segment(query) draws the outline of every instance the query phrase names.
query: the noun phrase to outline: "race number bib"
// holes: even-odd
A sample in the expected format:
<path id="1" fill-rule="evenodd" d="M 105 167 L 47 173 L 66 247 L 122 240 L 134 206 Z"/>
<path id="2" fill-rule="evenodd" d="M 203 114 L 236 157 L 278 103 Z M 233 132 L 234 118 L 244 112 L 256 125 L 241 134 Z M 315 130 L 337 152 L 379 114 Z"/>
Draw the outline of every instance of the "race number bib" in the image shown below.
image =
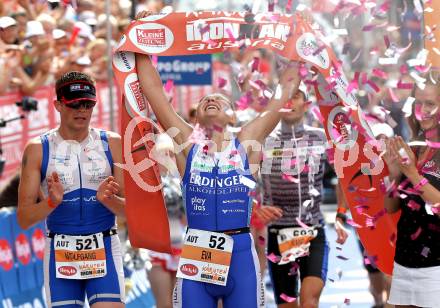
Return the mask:
<path id="1" fill-rule="evenodd" d="M 285 228 L 278 231 L 277 239 L 279 248 L 281 255 L 280 265 L 295 261 L 297 258 L 308 255 L 309 253 L 310 242 L 317 236 L 318 230 L 314 228 Z"/>
<path id="2" fill-rule="evenodd" d="M 189 229 L 185 237 L 181 256 L 179 262 L 177 277 L 192 280 L 226 286 L 228 275 L 231 259 L 233 246 L 233 240 L 230 236 L 220 233 L 193 229 Z"/>
<path id="3" fill-rule="evenodd" d="M 106 257 L 103 237 L 103 233 L 97 233 L 92 235 L 84 236 L 55 235 L 54 240 L 56 275 L 57 278 L 70 279 L 86 279 L 102 277 L 106 275 Z"/>

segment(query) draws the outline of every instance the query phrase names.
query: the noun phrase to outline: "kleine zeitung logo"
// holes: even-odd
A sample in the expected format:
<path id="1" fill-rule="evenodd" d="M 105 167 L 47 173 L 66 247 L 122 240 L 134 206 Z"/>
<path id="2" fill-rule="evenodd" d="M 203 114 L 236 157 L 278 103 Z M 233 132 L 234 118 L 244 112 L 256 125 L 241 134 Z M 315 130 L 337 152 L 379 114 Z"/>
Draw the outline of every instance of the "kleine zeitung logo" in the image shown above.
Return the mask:
<path id="1" fill-rule="evenodd" d="M 174 41 L 174 35 L 172 31 L 167 27 L 163 25 L 154 23 L 144 23 L 146 24 L 141 24 L 132 28 L 129 33 L 129 37 L 131 41 L 135 46 L 149 54 L 154 54 L 161 53 L 169 49 L 173 45 Z"/>

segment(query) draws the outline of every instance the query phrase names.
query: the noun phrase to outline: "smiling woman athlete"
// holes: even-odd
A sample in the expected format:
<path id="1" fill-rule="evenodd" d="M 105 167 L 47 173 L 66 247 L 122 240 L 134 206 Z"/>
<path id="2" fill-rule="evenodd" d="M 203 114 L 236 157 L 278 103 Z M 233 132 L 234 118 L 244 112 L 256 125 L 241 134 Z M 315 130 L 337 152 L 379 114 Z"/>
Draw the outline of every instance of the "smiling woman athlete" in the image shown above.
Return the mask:
<path id="1" fill-rule="evenodd" d="M 249 230 L 249 224 L 252 205 L 249 194 L 255 185 L 254 177 L 258 171 L 260 161 L 261 149 L 246 147 L 250 142 L 261 145 L 280 120 L 280 110 L 290 97 L 298 88 L 300 80 L 296 63 L 290 63 L 281 76 L 276 92 L 261 114 L 242 128 L 235 138 L 226 129 L 234 115 L 233 106 L 227 98 L 220 94 L 211 94 L 202 98 L 197 107 L 197 122 L 200 127 L 209 132 L 205 139 L 184 148 L 181 152 L 176 154 L 177 166 L 182 179 L 182 189 L 189 228 L 186 235 L 178 276 L 184 278 L 179 278 L 176 284 L 173 299 L 175 307 L 216 307 L 218 298 L 223 298 L 224 308 L 241 307 L 264 307 L 264 287 L 261 283 L 258 260 Z M 136 54 L 136 63 L 142 89 L 163 129 L 177 128 L 178 133 L 172 137 L 177 146 L 187 142 L 195 129 L 176 114 L 166 98 L 161 80 L 149 57 L 145 55 Z M 151 14 L 142 11 L 136 18 L 143 18 Z"/>

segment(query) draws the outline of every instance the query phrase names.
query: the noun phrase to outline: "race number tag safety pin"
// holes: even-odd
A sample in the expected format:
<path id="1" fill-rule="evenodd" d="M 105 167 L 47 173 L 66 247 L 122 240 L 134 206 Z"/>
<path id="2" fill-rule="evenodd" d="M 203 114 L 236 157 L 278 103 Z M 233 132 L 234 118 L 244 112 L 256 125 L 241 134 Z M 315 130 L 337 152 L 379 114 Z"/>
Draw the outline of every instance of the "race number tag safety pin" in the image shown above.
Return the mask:
<path id="1" fill-rule="evenodd" d="M 197 281 L 210 283 L 218 285 L 225 286 L 227 282 L 228 274 L 232 255 L 233 243 L 232 237 L 222 233 L 205 231 L 194 229 L 188 229 L 187 233 L 185 237 L 181 256 L 179 261 L 177 277 Z"/>

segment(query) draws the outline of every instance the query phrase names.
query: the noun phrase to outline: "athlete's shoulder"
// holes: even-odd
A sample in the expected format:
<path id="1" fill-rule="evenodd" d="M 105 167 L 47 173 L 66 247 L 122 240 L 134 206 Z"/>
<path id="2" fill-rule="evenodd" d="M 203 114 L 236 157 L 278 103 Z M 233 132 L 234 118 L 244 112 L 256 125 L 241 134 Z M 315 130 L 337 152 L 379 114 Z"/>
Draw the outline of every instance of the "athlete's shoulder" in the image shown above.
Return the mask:
<path id="1" fill-rule="evenodd" d="M 91 130 L 99 134 L 104 133 L 109 141 L 111 140 L 116 141 L 117 141 L 121 140 L 121 136 L 118 133 L 108 130 L 93 128 L 91 128 Z"/>

